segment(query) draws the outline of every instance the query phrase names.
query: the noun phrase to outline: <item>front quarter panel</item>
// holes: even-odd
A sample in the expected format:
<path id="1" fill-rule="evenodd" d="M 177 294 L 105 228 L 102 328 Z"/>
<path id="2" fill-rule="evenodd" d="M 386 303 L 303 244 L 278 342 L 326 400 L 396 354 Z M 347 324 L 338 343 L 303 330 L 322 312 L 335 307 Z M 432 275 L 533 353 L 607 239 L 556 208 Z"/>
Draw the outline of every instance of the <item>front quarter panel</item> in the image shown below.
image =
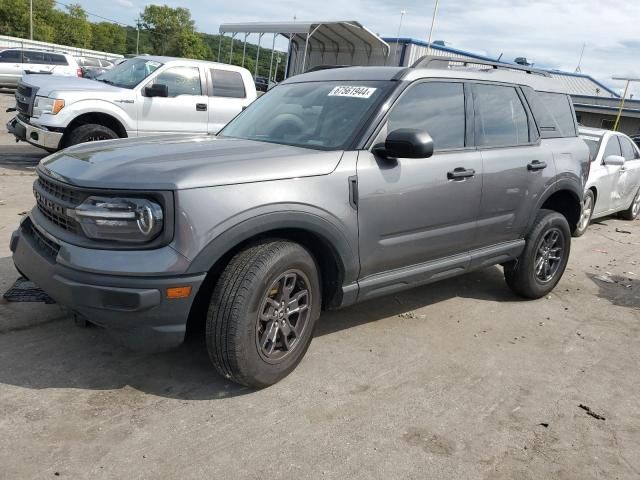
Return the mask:
<path id="1" fill-rule="evenodd" d="M 349 203 L 349 177 L 355 175 L 357 152 L 345 152 L 336 170 L 327 175 L 183 190 L 178 191 L 175 196 L 176 208 L 176 230 L 173 247 L 192 262 L 187 273 L 199 273 L 208 271 L 220 257 L 236 245 L 254 236 L 278 229 L 303 229 L 321 236 L 331 244 L 343 263 L 345 284 L 355 282 L 359 271 L 358 250 L 357 212 Z M 307 161 L 304 156 L 299 161 Z"/>

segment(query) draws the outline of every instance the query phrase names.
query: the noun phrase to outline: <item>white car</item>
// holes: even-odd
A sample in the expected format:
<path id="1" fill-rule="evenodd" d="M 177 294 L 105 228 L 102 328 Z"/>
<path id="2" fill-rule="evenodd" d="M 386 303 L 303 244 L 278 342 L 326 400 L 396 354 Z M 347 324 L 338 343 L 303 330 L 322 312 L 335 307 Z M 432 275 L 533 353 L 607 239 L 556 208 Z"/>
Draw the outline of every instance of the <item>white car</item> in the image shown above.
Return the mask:
<path id="1" fill-rule="evenodd" d="M 68 76 L 75 77 L 82 76 L 81 69 L 74 57 L 71 55 L 59 52 L 16 48 L 11 48 L 0 51 L 0 87 L 7 88 L 16 88 L 21 77 L 26 73 L 35 73 Z"/>
<path id="2" fill-rule="evenodd" d="M 619 132 L 598 129 L 580 128 L 580 136 L 588 144 L 591 154 L 591 165 L 585 193 L 581 218 L 573 236 L 581 236 L 586 230 L 591 220 L 619 212 L 622 218 L 628 220 L 634 220 L 640 211 L 640 148 L 626 135 Z"/>
<path id="3" fill-rule="evenodd" d="M 99 75 L 94 79 L 60 77 L 39 75 L 27 75 L 20 81 L 15 95 L 17 116 L 7 124 L 7 129 L 18 139 L 51 151 L 86 142 L 164 134 L 215 134 L 257 97 L 252 74 L 245 68 L 211 62 L 167 57 L 141 56 L 126 61 Z"/>

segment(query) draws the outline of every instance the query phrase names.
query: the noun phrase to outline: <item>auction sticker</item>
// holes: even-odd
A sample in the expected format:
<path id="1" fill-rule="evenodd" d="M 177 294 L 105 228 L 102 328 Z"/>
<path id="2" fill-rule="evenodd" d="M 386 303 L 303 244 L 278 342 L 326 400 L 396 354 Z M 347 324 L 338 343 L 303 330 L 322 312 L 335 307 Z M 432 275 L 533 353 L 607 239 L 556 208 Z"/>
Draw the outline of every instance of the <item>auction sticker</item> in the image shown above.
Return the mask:
<path id="1" fill-rule="evenodd" d="M 329 92 L 328 96 L 350 97 L 357 98 L 362 98 L 366 99 L 371 97 L 371 96 L 376 90 L 376 88 L 367 87 L 361 86 L 336 86 Z"/>

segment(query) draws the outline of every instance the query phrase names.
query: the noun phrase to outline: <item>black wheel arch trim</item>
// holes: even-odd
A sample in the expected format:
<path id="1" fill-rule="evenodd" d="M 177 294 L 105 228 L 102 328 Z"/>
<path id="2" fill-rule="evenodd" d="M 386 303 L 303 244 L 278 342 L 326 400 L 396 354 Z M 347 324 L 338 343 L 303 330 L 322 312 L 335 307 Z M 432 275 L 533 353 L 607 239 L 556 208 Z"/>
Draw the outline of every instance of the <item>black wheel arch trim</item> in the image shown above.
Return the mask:
<path id="1" fill-rule="evenodd" d="M 563 178 L 549 185 L 540 197 L 536 205 L 534 213 L 539 211 L 547 200 L 553 195 L 561 191 L 567 191 L 575 196 L 576 201 L 577 201 L 581 211 L 585 191 L 582 185 L 575 179 Z M 536 215 L 532 214 L 528 223 L 525 234 L 530 231 L 531 228 L 535 222 Z"/>
<path id="2" fill-rule="evenodd" d="M 353 244 L 339 227 L 325 217 L 317 213 L 290 210 L 264 213 L 251 217 L 232 226 L 210 241 L 198 254 L 192 261 L 187 273 L 199 273 L 208 271 L 225 255 L 240 244 L 252 238 L 277 230 L 299 230 L 319 237 L 330 247 L 341 264 L 342 272 L 342 283 L 346 285 L 356 282 L 359 269 L 359 261 L 357 245 Z"/>

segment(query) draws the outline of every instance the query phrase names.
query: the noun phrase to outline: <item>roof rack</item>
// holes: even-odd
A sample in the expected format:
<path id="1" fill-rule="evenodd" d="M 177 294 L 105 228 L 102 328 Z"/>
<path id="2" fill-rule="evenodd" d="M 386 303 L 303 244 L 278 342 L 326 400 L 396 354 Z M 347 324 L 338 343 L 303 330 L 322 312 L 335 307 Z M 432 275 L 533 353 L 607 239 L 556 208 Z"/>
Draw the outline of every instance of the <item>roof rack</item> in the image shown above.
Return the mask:
<path id="1" fill-rule="evenodd" d="M 462 64 L 462 67 L 466 67 L 470 65 L 479 65 L 488 66 L 496 70 L 500 69 L 520 71 L 530 74 L 535 74 L 547 77 L 551 77 L 550 73 L 543 70 L 536 69 L 526 66 L 509 64 L 484 60 L 453 58 L 453 57 L 425 55 L 417 60 L 410 68 L 435 68 L 446 69 L 450 67 L 450 63 Z"/>

